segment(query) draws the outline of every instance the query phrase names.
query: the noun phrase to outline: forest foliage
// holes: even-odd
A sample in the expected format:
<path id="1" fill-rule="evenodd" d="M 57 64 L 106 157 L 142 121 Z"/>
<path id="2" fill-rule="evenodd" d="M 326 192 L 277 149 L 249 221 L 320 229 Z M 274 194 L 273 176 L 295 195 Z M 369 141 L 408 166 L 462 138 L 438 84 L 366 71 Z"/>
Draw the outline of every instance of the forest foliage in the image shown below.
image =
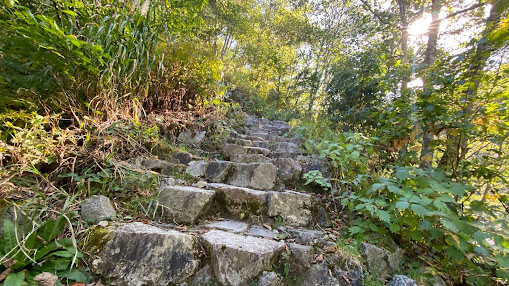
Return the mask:
<path id="1" fill-rule="evenodd" d="M 350 214 L 346 227 L 348 235 L 358 237 L 381 234 L 392 238 L 431 273 L 438 273 L 453 283 L 490 284 L 509 279 L 509 139 L 509 65 L 507 58 L 509 39 L 508 1 L 408 0 L 381 1 L 375 0 L 269 0 L 265 1 L 245 0 L 97 0 L 63 1 L 2 0 L 0 9 L 0 193 L 13 186 L 23 189 L 33 181 L 15 180 L 23 174 L 30 174 L 36 182 L 57 189 L 54 193 L 39 192 L 43 202 L 58 197 L 79 199 L 84 182 L 97 184 L 102 191 L 114 189 L 116 173 L 135 176 L 112 159 L 129 157 L 136 148 L 154 149 L 157 134 L 163 131 L 157 116 L 170 114 L 179 120 L 176 111 L 203 112 L 238 101 L 247 112 L 268 118 L 291 121 L 296 128 L 291 132 L 307 139 L 305 149 L 322 157 L 329 165 L 330 173 L 311 172 L 305 175 L 309 184 L 318 184 L 327 190 L 337 211 Z M 44 261 L 64 268 L 75 263 L 79 256 L 71 241 L 63 241 Z M 19 262 L 12 269 L 20 271 L 31 264 L 19 252 Z M 4 243 L 2 264 L 14 247 Z M 61 216 L 49 215 L 56 222 L 72 227 Z M 9 240 L 12 225 L 4 225 L 4 240 Z M 45 233 L 44 224 L 32 233 Z M 42 213 L 37 213 L 33 221 L 42 221 Z M 57 234 L 47 237 L 57 244 Z M 74 272 L 75 282 L 83 278 Z M 71 275 L 61 272 L 62 279 Z M 10 279 L 17 279 L 15 270 Z"/>

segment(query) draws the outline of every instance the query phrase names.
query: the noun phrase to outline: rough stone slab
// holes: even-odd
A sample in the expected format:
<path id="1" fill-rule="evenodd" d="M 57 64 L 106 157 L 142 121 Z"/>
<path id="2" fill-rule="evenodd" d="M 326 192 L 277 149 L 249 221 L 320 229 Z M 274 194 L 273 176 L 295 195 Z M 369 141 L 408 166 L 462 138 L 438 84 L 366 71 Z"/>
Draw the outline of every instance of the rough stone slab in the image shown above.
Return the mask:
<path id="1" fill-rule="evenodd" d="M 81 208 L 80 213 L 83 219 L 88 222 L 97 223 L 103 220 L 108 220 L 112 219 L 116 216 L 116 212 L 110 202 L 109 198 L 101 195 L 95 195 L 90 198 L 84 200 L 80 205 Z"/>
<path id="2" fill-rule="evenodd" d="M 172 159 L 174 163 L 188 165 L 192 160 L 192 155 L 186 152 L 176 152 L 172 154 Z"/>
<path id="3" fill-rule="evenodd" d="M 284 248 L 284 243 L 265 239 L 245 236 L 221 231 L 213 230 L 201 236 L 206 245 L 211 258 L 211 266 L 218 282 L 225 285 L 248 285 L 252 278 L 256 277 L 266 268 L 270 268 L 273 261 L 277 258 Z"/>
<path id="4" fill-rule="evenodd" d="M 230 174 L 230 173 L 232 167 L 232 163 L 228 161 L 211 161 L 208 165 L 205 174 L 209 181 L 219 183 L 219 182 L 223 182 L 227 179 Z"/>
<path id="5" fill-rule="evenodd" d="M 186 169 L 186 173 L 194 177 L 202 177 L 204 176 L 207 169 L 208 163 L 209 162 L 203 161 L 191 161 Z"/>
<path id="6" fill-rule="evenodd" d="M 194 238 L 190 235 L 171 230 L 163 230 L 156 227 L 136 222 L 120 227 L 114 231 L 113 238 L 106 243 L 96 259 L 91 264 L 96 273 L 121 285 L 137 286 L 146 285 L 165 285 L 182 282 L 193 275 L 199 264 L 199 260 L 195 257 Z"/>
<path id="7" fill-rule="evenodd" d="M 216 221 L 208 223 L 204 226 L 204 227 L 212 229 L 217 229 L 236 233 L 243 232 L 247 230 L 248 228 L 248 224 L 243 222 L 237 221 L 227 220 L 223 220 L 225 221 Z"/>
<path id="8" fill-rule="evenodd" d="M 284 222 L 288 223 L 291 225 L 304 226 L 310 223 L 312 218 L 312 214 L 311 210 L 312 204 L 312 197 L 308 194 L 306 194 L 292 191 L 278 192 L 271 191 L 269 197 L 268 215 L 272 217 L 280 215 Z"/>
<path id="9" fill-rule="evenodd" d="M 211 183 L 207 185 L 208 188 L 216 190 L 224 195 L 225 202 L 225 206 L 228 211 L 234 214 L 239 214 L 242 212 L 246 213 L 251 214 L 261 215 L 266 208 L 266 205 L 268 197 L 268 192 L 256 190 L 224 184 Z"/>
<path id="10" fill-rule="evenodd" d="M 247 234 L 254 236 L 268 238 L 274 238 L 275 234 L 277 234 L 270 230 L 269 230 L 266 228 L 258 226 L 255 225 L 250 228 L 248 233 Z"/>
<path id="11" fill-rule="evenodd" d="M 164 169 L 165 169 L 171 166 L 172 164 L 168 162 L 163 160 L 153 159 L 146 159 L 141 162 L 141 164 L 142 166 L 149 170 L 160 172 Z"/>
<path id="12" fill-rule="evenodd" d="M 168 186 L 161 189 L 158 200 L 159 205 L 163 208 L 163 217 L 166 221 L 170 222 L 190 224 L 194 224 L 199 216 L 204 214 L 207 210 L 214 196 L 215 192 L 210 190 L 201 189 L 193 187 L 181 186 Z"/>
<path id="13" fill-rule="evenodd" d="M 277 173 L 277 169 L 273 164 L 267 163 L 254 163 L 250 164 L 234 163 L 233 169 L 233 173 L 228 182 L 229 184 L 241 187 L 246 187 L 261 190 L 269 190 L 274 187 L 274 183 L 276 179 Z"/>
<path id="14" fill-rule="evenodd" d="M 300 153 L 300 149 L 298 145 L 290 142 L 277 142 L 270 147 L 271 151 L 278 153 Z"/>
<path id="15" fill-rule="evenodd" d="M 191 285 L 196 286 L 207 286 L 212 285 L 213 278 L 212 275 L 213 275 L 212 271 L 208 265 L 207 265 L 203 267 L 203 268 L 196 272 L 195 276 Z"/>
<path id="16" fill-rule="evenodd" d="M 293 243 L 289 243 L 288 246 L 291 254 L 290 255 L 290 260 L 293 264 L 295 266 L 290 268 L 297 268 L 300 270 L 304 270 L 310 267 L 313 262 L 314 259 L 313 254 L 313 247 L 311 246 L 297 244 Z"/>
<path id="17" fill-rule="evenodd" d="M 371 273 L 376 273 L 382 277 L 387 275 L 392 269 L 392 271 L 396 270 L 399 265 L 400 261 L 402 257 L 402 250 L 400 253 L 399 249 L 396 254 L 390 253 L 387 249 L 383 248 L 363 242 L 361 245 L 361 252 L 366 262 L 367 270 Z"/>
<path id="18" fill-rule="evenodd" d="M 223 144 L 221 147 L 221 153 L 225 158 L 229 159 L 235 156 L 246 154 L 248 153 L 248 149 L 246 147 L 239 145 L 235 144 L 231 144 L 227 143 L 229 144 Z"/>
<path id="19" fill-rule="evenodd" d="M 196 132 L 194 133 L 190 131 L 184 131 L 179 134 L 177 138 L 177 141 L 181 142 L 187 145 L 190 145 L 197 146 L 202 142 L 205 137 L 206 133 L 206 131 Z"/>
<path id="20" fill-rule="evenodd" d="M 265 141 L 251 141 L 252 147 L 257 147 L 262 148 L 269 149 L 270 143 L 271 142 Z"/>
<path id="21" fill-rule="evenodd" d="M 234 138 L 234 139 L 230 141 L 234 144 L 236 144 L 241 146 L 245 146 L 249 147 L 253 145 L 251 140 L 249 140 L 238 138 Z"/>
<path id="22" fill-rule="evenodd" d="M 239 137 L 239 138 L 252 141 L 266 141 L 266 139 L 261 137 L 248 135 L 241 134 L 237 136 Z"/>
<path id="23" fill-rule="evenodd" d="M 336 271 L 336 275 L 341 285 L 354 286 L 363 286 L 363 269 L 362 264 L 359 260 L 359 257 L 347 254 L 349 251 L 340 251 L 332 255 L 326 257 L 327 262 L 334 267 Z"/>
<path id="24" fill-rule="evenodd" d="M 303 275 L 302 285 L 311 286 L 336 286 L 341 285 L 337 279 L 332 274 L 328 267 L 327 263 L 325 261 L 320 263 L 312 265 L 310 269 L 305 273 Z"/>
<path id="25" fill-rule="evenodd" d="M 286 181 L 296 181 L 300 179 L 302 168 L 299 162 L 293 159 L 289 158 L 275 158 L 277 159 L 272 159 L 271 162 L 273 164 L 277 167 L 278 171 L 278 175 L 281 180 Z"/>
<path id="26" fill-rule="evenodd" d="M 243 148 L 247 149 L 247 154 L 261 154 L 265 156 L 268 156 L 270 154 L 271 150 L 265 148 L 255 147 L 245 147 Z"/>
<path id="27" fill-rule="evenodd" d="M 266 132 L 251 132 L 250 134 L 249 132 L 249 136 L 251 136 L 261 138 L 264 140 L 266 140 L 271 136 Z"/>
<path id="28" fill-rule="evenodd" d="M 262 154 L 246 154 L 244 155 L 238 155 L 231 158 L 231 161 L 240 163 L 244 163 L 248 164 L 253 163 L 270 163 L 271 161 L 272 160 Z"/>

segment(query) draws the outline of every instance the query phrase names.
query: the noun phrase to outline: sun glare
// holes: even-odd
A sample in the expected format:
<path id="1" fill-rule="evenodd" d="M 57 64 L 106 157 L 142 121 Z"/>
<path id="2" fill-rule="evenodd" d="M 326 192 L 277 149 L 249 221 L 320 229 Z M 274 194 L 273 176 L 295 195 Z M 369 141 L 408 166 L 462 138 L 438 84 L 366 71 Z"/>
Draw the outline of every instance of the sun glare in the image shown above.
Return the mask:
<path id="1" fill-rule="evenodd" d="M 426 34 L 430 25 L 432 20 L 430 15 L 426 13 L 426 14 L 423 15 L 423 17 L 415 21 L 411 24 L 409 25 L 408 32 L 411 35 L 417 36 Z"/>

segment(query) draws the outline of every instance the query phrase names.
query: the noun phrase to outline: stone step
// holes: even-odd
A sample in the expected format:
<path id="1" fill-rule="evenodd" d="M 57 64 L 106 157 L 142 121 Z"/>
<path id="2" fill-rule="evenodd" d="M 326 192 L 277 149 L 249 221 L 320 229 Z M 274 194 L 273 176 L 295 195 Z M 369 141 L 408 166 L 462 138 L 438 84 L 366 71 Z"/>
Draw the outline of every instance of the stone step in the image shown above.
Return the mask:
<path id="1" fill-rule="evenodd" d="M 268 149 L 256 147 L 243 146 L 241 145 L 226 143 L 228 144 L 223 144 L 221 147 L 221 152 L 224 157 L 228 159 L 232 158 L 235 156 L 247 154 L 261 154 L 265 156 L 269 155 L 271 151 Z"/>
<path id="2" fill-rule="evenodd" d="M 242 134 L 238 134 L 237 136 L 238 138 L 252 141 L 267 141 L 267 140 L 261 137 L 249 135 Z"/>
<path id="3" fill-rule="evenodd" d="M 264 214 L 267 208 L 267 202 L 269 193 L 265 191 L 256 190 L 224 184 L 208 183 L 206 187 L 217 192 L 227 211 L 235 215 L 239 215 L 243 213 L 247 215 L 255 215 L 260 216 Z"/>
<path id="4" fill-rule="evenodd" d="M 265 156 L 262 154 L 247 154 L 243 155 L 238 155 L 231 158 L 232 163 L 233 162 L 244 163 L 271 163 L 271 159 L 266 156 Z"/>
<path id="5" fill-rule="evenodd" d="M 211 258 L 211 265 L 214 275 L 219 283 L 223 285 L 230 285 L 234 286 L 241 285 L 249 285 L 252 279 L 260 275 L 264 269 L 270 268 L 275 261 L 279 258 L 280 253 L 284 250 L 285 246 L 284 242 L 278 242 L 271 240 L 246 236 L 218 230 L 212 230 L 201 236 Z"/>
<path id="6" fill-rule="evenodd" d="M 267 215 L 271 217 L 280 216 L 283 220 L 285 222 L 291 225 L 302 226 L 308 225 L 312 222 L 313 216 L 313 206 L 314 204 L 312 196 L 308 194 L 292 191 L 287 191 L 281 192 L 271 191 L 269 195 Z"/>
<path id="7" fill-rule="evenodd" d="M 300 149 L 299 145 L 296 144 L 291 142 L 277 142 L 275 143 L 269 147 L 272 152 L 277 153 L 300 153 Z"/>
<path id="8" fill-rule="evenodd" d="M 181 186 L 166 186 L 161 188 L 158 197 L 157 201 L 161 211 L 161 220 L 171 223 L 184 224 L 194 224 L 200 216 L 202 216 L 207 212 L 213 201 L 215 192 L 211 190 L 207 190 L 193 187 Z"/>

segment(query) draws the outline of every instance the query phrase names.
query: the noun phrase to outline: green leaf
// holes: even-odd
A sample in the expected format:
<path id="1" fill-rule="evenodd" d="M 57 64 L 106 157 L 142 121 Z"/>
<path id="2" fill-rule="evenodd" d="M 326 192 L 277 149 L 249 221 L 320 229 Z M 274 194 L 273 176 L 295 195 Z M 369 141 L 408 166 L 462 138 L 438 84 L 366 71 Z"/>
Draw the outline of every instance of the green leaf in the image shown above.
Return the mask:
<path id="1" fill-rule="evenodd" d="M 401 195 L 402 191 L 401 189 L 394 185 L 390 184 L 388 186 L 387 184 L 387 189 L 391 192 L 397 195 Z"/>
<path id="2" fill-rule="evenodd" d="M 389 213 L 387 211 L 383 210 L 378 210 L 376 213 L 379 219 L 383 221 L 383 222 L 390 223 L 391 219 L 391 217 Z"/>
<path id="3" fill-rule="evenodd" d="M 63 272 L 62 274 L 63 277 L 73 281 L 87 283 L 89 282 L 87 278 L 82 272 L 77 269 L 71 269 L 73 270 Z"/>
<path id="4" fill-rule="evenodd" d="M 47 243 L 51 242 L 54 239 L 63 232 L 66 222 L 64 218 L 60 217 L 56 219 L 58 220 L 47 220 L 41 227 L 38 231 L 38 235 Z"/>
<path id="5" fill-rule="evenodd" d="M 13 223 L 10 220 L 4 219 L 3 230 L 2 242 L 3 244 L 3 250 L 5 254 L 9 253 L 11 250 L 17 248 L 17 243 L 16 238 L 15 227 Z M 12 252 L 11 255 L 13 254 Z"/>
<path id="6" fill-rule="evenodd" d="M 396 172 L 395 176 L 401 181 L 403 181 L 409 177 L 409 173 L 408 170 L 404 169 L 400 169 Z"/>
<path id="7" fill-rule="evenodd" d="M 456 263 L 461 261 L 466 258 L 465 257 L 464 253 L 455 247 L 453 246 L 449 246 L 451 247 L 448 247 L 446 252 L 449 257 L 451 258 L 453 263 Z"/>
<path id="8" fill-rule="evenodd" d="M 446 229 L 450 231 L 455 233 L 458 232 L 458 229 L 455 223 L 445 218 L 440 218 L 440 220 L 445 229 Z"/>
<path id="9" fill-rule="evenodd" d="M 400 229 L 400 228 L 399 224 L 395 223 L 394 223 L 390 225 L 389 228 L 392 233 L 399 233 Z"/>
<path id="10" fill-rule="evenodd" d="M 418 204 L 413 204 L 412 203 L 411 208 L 418 216 L 423 217 L 429 214 L 429 211 L 425 208 L 422 206 Z"/>
<path id="11" fill-rule="evenodd" d="M 497 262 L 498 262 L 501 267 L 505 268 L 509 268 L 509 257 L 502 255 L 497 255 L 494 257 Z"/>
<path id="12" fill-rule="evenodd" d="M 438 209 L 443 211 L 447 211 L 448 209 L 447 205 L 443 202 L 438 200 L 434 200 L 436 201 L 433 201 L 433 205 Z"/>
<path id="13" fill-rule="evenodd" d="M 419 224 L 419 229 L 420 229 L 424 231 L 426 230 L 430 230 L 432 227 L 431 222 L 427 220 L 422 220 Z"/>
<path id="14" fill-rule="evenodd" d="M 358 233 L 363 233 L 364 231 L 364 229 L 358 226 L 353 226 L 349 228 L 349 231 L 351 235 L 354 235 Z"/>
<path id="15" fill-rule="evenodd" d="M 16 273 L 12 273 L 8 275 L 4 282 L 4 286 L 21 286 L 25 279 L 25 273 L 23 272 L 18 272 Z"/>
<path id="16" fill-rule="evenodd" d="M 396 208 L 397 208 L 401 211 L 402 211 L 406 209 L 410 206 L 410 203 L 405 201 L 399 201 L 395 203 Z"/>

